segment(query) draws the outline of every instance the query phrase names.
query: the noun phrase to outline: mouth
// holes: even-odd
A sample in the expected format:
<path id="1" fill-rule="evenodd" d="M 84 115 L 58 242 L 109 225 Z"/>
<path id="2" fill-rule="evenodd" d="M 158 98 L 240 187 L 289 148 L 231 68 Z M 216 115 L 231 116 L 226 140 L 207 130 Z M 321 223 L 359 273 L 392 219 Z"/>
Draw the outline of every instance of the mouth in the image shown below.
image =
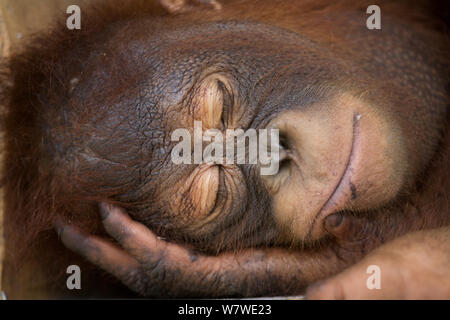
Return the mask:
<path id="1" fill-rule="evenodd" d="M 355 172 L 354 162 L 358 152 L 359 136 L 359 122 L 361 115 L 356 112 L 353 117 L 353 130 L 351 151 L 350 151 L 344 172 L 327 201 L 324 204 L 314 219 L 312 223 L 309 236 L 312 236 L 318 232 L 316 225 L 317 225 L 318 221 L 323 221 L 329 215 L 343 209 L 351 201 L 357 199 L 357 191 L 355 186 L 352 181 L 353 176 Z M 314 230 L 317 230 L 315 233 Z"/>

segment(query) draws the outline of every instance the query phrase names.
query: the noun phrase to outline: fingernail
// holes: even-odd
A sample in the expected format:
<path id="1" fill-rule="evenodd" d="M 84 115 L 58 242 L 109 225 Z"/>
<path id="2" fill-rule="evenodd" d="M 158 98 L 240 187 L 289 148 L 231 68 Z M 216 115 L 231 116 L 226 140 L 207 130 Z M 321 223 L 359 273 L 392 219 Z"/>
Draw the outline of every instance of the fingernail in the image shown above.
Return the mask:
<path id="1" fill-rule="evenodd" d="M 70 225 L 66 225 L 64 228 L 63 232 L 60 237 L 60 239 L 65 246 L 70 249 L 76 251 L 78 247 L 79 248 L 86 245 L 85 241 L 87 237 L 87 235 L 83 233 L 77 228 Z"/>
<path id="2" fill-rule="evenodd" d="M 99 212 L 102 220 L 105 220 L 109 215 L 111 211 L 112 207 L 111 205 L 103 202 L 102 201 L 99 205 Z"/>

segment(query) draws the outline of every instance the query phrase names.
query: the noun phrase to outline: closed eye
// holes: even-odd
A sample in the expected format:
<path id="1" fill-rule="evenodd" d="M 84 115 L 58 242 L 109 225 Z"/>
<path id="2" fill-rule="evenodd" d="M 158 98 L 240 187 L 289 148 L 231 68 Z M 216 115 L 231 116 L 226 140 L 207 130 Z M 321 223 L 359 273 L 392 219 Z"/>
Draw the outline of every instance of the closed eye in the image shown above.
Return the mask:
<path id="1" fill-rule="evenodd" d="M 233 97 L 231 93 L 226 86 L 221 80 L 217 80 L 219 89 L 220 90 L 222 91 L 222 112 L 221 121 L 223 129 L 225 129 L 229 123 L 229 122 L 231 118 L 231 113 L 233 106 L 233 101 L 234 101 Z"/>

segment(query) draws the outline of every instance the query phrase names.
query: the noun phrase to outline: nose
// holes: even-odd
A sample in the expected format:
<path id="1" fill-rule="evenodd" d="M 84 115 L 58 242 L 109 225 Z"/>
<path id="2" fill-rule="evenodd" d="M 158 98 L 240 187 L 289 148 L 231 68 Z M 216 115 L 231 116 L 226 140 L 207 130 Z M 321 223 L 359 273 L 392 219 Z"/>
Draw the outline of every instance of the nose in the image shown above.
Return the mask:
<path id="1" fill-rule="evenodd" d="M 282 113 L 271 122 L 267 128 L 279 129 L 279 146 L 281 150 L 279 160 L 280 169 L 276 175 L 263 177 L 264 182 L 269 192 L 272 196 L 275 217 L 281 224 L 294 231 L 296 235 L 303 237 L 307 235 L 314 220 L 338 184 L 345 170 L 351 149 L 353 133 L 352 114 L 345 110 L 336 110 L 332 117 L 330 109 L 317 107 L 309 110 L 289 110 Z"/>

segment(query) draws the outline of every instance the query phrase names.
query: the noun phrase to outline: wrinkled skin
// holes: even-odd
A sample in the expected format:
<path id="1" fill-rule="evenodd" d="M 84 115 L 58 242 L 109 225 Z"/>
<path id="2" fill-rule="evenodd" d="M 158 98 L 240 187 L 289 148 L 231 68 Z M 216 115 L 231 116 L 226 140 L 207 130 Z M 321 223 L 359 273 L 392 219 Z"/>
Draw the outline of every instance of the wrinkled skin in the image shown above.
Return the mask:
<path id="1" fill-rule="evenodd" d="M 59 243 L 115 277 L 134 292 L 147 297 L 230 297 L 301 294 L 309 284 L 328 279 L 307 291 L 308 298 L 449 298 L 448 283 L 437 280 L 449 270 L 450 175 L 448 119 L 448 40 L 434 28 L 423 26 L 413 18 L 424 11 L 419 7 L 409 12 L 403 3 L 383 6 L 383 32 L 365 29 L 365 4 L 323 2 L 325 10 L 313 2 L 231 1 L 221 6 L 209 4 L 172 7 L 169 0 L 161 3 L 176 16 L 152 13 L 129 21 L 110 22 L 95 36 L 87 29 L 73 50 L 73 39 L 57 44 L 70 51 L 59 50 L 50 74 L 44 63 L 34 68 L 42 73 L 31 74 L 27 63 L 14 62 L 17 83 L 9 105 L 19 109 L 10 112 L 7 128 L 7 162 L 12 176 L 6 177 L 10 228 L 9 251 L 12 255 L 21 230 L 32 229 L 37 248 L 53 247 L 69 255 Z M 278 175 L 259 176 L 259 165 L 176 165 L 170 161 L 170 133 L 178 127 L 192 130 L 194 120 L 201 120 L 206 128 L 220 129 L 278 128 L 282 139 L 283 157 Z M 382 267 L 382 290 L 367 290 L 365 270 L 370 263 Z M 34 263 L 47 270 L 63 270 L 70 259 L 51 263 L 51 254 Z M 53 56 L 43 49 L 29 49 L 29 58 Z M 36 95 L 24 84 L 43 81 Z M 9 271 L 11 284 L 25 273 Z M 9 285 L 11 297 L 20 297 L 22 292 Z M 41 236 L 55 225 L 59 235 Z M 32 125 L 22 126 L 23 112 Z M 50 296 L 61 294 L 61 289 L 50 289 Z M 17 156 L 25 161 L 16 164 Z"/>

